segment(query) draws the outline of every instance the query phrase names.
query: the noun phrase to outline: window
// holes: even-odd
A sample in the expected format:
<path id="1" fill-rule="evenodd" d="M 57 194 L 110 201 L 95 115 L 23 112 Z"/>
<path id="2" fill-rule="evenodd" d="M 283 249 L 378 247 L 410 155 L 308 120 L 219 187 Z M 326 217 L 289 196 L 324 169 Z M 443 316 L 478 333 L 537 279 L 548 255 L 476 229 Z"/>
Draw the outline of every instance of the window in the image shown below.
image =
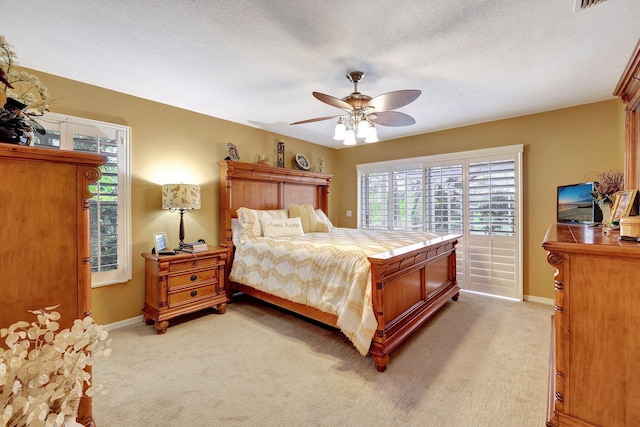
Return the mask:
<path id="1" fill-rule="evenodd" d="M 426 179 L 426 209 L 428 213 L 426 220 L 426 231 L 438 232 L 461 233 L 463 224 L 463 168 L 461 164 L 454 164 L 450 165 L 425 167 Z"/>
<path id="2" fill-rule="evenodd" d="M 358 227 L 368 229 L 403 230 L 422 230 L 440 233 L 462 234 L 457 251 L 458 280 L 462 288 L 470 290 L 513 298 L 522 299 L 521 260 L 520 176 L 522 145 L 362 165 L 358 165 L 359 186 Z"/>
<path id="3" fill-rule="evenodd" d="M 515 232 L 515 172 L 513 159 L 500 160 L 469 163 L 469 212 L 470 218 L 469 231 L 473 234 L 498 235 L 513 236 Z"/>
<path id="4" fill-rule="evenodd" d="M 106 163 L 100 167 L 102 179 L 88 188 L 94 195 L 90 202 L 91 228 L 91 255 L 92 283 L 93 287 L 125 282 L 131 278 L 130 223 L 129 199 L 130 195 L 129 152 L 129 127 L 122 126 L 52 113 L 48 113 L 37 120 L 46 130 L 45 135 L 36 134 L 34 145 L 47 148 L 79 151 L 104 155 L 107 159 Z"/>

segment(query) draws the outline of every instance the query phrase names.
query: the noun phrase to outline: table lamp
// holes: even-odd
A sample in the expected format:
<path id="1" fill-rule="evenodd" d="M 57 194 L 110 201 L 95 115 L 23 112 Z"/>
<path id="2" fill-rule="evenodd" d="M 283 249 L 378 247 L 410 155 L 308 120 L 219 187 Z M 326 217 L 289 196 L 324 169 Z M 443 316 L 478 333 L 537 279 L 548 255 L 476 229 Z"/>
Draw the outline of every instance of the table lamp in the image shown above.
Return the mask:
<path id="1" fill-rule="evenodd" d="M 195 209 L 200 209 L 201 204 L 200 199 L 200 185 L 184 184 L 166 184 L 162 186 L 162 209 L 168 209 L 172 212 L 179 211 L 180 217 L 179 240 L 180 238 L 179 248 L 182 248 L 184 244 L 184 228 L 183 215 L 185 211 L 192 211 Z"/>

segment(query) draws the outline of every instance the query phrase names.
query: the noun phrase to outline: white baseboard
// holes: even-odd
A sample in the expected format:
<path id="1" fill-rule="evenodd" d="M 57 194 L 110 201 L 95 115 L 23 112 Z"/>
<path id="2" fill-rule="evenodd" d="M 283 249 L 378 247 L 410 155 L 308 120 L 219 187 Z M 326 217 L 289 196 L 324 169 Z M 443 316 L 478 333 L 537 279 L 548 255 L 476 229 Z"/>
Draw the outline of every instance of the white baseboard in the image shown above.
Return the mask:
<path id="1" fill-rule="evenodd" d="M 547 305 L 553 305 L 555 300 L 536 296 L 527 295 L 523 295 L 523 300 L 525 301 L 544 304 Z M 461 289 L 462 292 L 466 292 L 471 293 L 488 296 L 511 301 L 521 301 L 518 299 L 505 297 L 489 294 Z"/>
<path id="2" fill-rule="evenodd" d="M 548 305 L 554 305 L 554 300 L 552 299 L 535 296 L 527 295 L 525 295 L 524 298 L 525 301 L 533 302 Z"/>
<path id="3" fill-rule="evenodd" d="M 108 331 L 139 323 L 139 322 L 143 322 L 143 318 L 142 315 L 120 321 L 104 325 L 104 329 Z"/>

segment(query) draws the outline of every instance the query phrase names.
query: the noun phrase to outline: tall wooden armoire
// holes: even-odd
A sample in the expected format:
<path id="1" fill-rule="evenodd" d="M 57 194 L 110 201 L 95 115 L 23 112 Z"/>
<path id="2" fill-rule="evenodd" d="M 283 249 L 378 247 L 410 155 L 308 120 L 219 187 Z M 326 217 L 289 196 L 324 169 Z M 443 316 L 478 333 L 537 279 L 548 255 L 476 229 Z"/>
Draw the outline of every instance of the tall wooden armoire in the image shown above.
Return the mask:
<path id="1" fill-rule="evenodd" d="M 0 327 L 6 327 L 19 320 L 34 321 L 34 316 L 27 311 L 58 305 L 57 311 L 61 314 L 61 328 L 71 327 L 74 320 L 91 314 L 90 216 L 89 200 L 92 196 L 88 189 L 88 185 L 100 179 L 99 165 L 105 163 L 106 158 L 99 155 L 7 144 L 0 144 L 0 290 L 1 294 Z M 87 426 L 93 425 L 91 399 L 82 397 L 77 421 Z"/>

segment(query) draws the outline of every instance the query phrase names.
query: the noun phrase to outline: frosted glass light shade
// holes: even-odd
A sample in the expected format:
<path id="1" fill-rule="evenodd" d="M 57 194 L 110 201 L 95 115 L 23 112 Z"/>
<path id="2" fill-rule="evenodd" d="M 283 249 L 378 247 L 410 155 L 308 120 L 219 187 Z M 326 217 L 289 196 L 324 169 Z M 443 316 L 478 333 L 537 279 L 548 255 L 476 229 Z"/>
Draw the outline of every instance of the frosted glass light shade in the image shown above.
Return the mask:
<path id="1" fill-rule="evenodd" d="M 349 146 L 356 145 L 356 141 L 354 131 L 350 129 L 348 130 L 347 130 L 345 134 L 345 138 L 343 144 Z"/>
<path id="2" fill-rule="evenodd" d="M 379 141 L 377 135 L 377 131 L 375 127 L 371 124 L 367 131 L 367 135 L 365 141 L 363 142 L 368 143 L 374 143 Z"/>
<path id="3" fill-rule="evenodd" d="M 162 186 L 162 209 L 200 209 L 201 205 L 200 194 L 200 185 L 184 184 L 166 184 Z"/>
<path id="4" fill-rule="evenodd" d="M 341 121 L 339 121 L 336 126 L 334 135 L 333 139 L 336 140 L 344 140 L 345 138 L 346 127 L 344 123 Z"/>
<path id="5" fill-rule="evenodd" d="M 368 122 L 366 120 L 362 120 L 358 123 L 357 130 L 357 137 L 360 138 L 364 138 L 366 137 L 368 132 L 369 126 Z"/>

